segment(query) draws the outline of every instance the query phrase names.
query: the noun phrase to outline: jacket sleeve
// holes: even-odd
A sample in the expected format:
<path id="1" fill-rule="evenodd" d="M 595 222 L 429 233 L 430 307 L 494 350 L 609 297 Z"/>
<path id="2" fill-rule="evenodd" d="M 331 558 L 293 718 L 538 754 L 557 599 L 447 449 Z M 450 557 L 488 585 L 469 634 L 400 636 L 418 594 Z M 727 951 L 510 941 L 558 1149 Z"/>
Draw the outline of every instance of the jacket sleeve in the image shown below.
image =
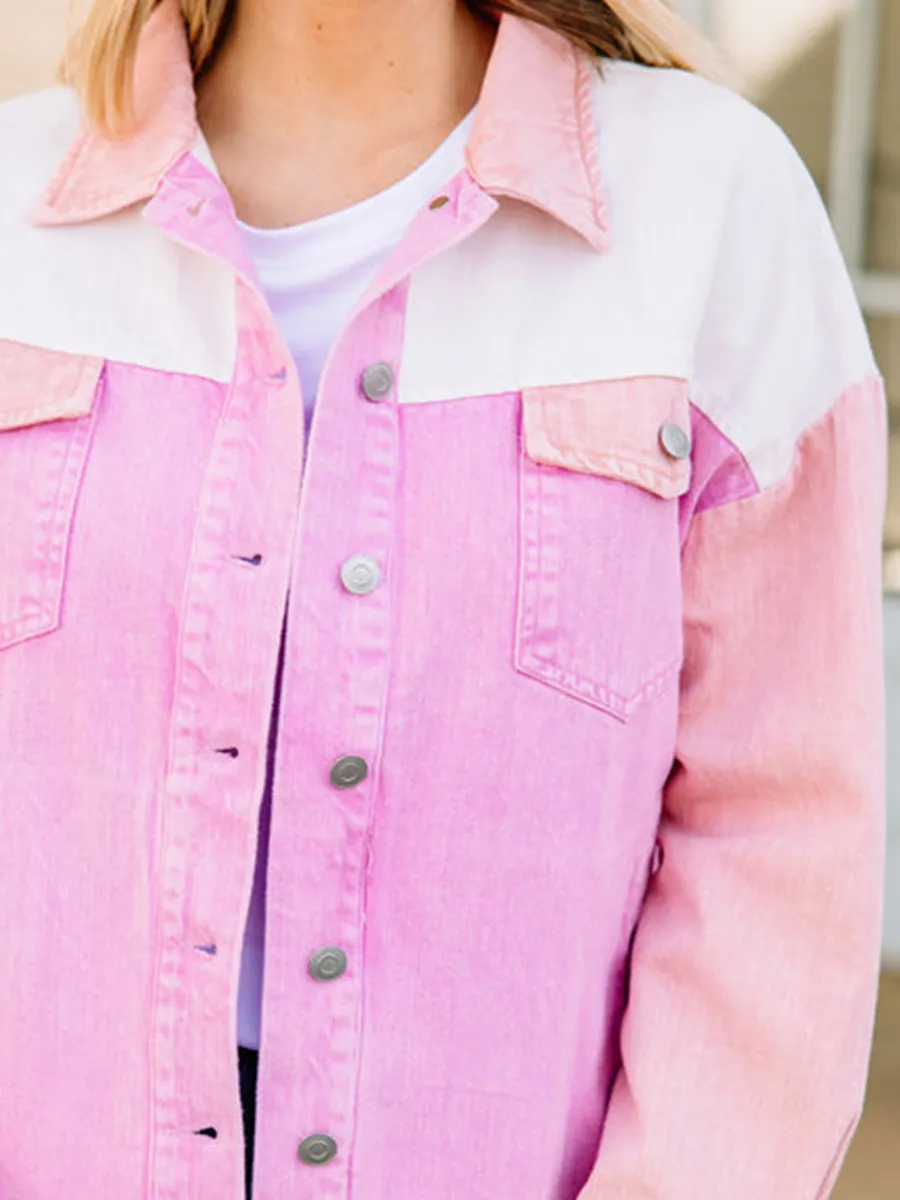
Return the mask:
<path id="1" fill-rule="evenodd" d="M 686 501 L 683 549 L 684 660 L 675 764 L 665 790 L 659 834 L 661 866 L 651 879 L 633 942 L 628 1003 L 621 1034 L 622 1065 L 614 1086 L 596 1166 L 580 1200 L 822 1200 L 830 1194 L 862 1108 L 878 980 L 883 872 L 884 751 L 881 558 L 886 466 L 885 395 L 849 279 L 816 188 L 784 134 L 759 115 L 728 208 L 706 313 L 699 330 L 694 385 L 696 490 Z"/>

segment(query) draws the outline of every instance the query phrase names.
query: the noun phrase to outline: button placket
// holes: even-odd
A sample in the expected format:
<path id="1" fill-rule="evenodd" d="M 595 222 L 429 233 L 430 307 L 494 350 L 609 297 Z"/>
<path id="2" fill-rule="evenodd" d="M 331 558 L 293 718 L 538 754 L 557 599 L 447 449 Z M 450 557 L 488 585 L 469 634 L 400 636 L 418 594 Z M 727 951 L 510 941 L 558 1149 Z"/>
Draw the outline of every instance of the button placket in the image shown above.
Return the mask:
<path id="1" fill-rule="evenodd" d="M 257 712 L 270 703 L 266 641 L 279 639 L 288 583 L 297 481 L 302 464 L 302 412 L 298 397 L 264 390 L 290 384 L 289 368 L 270 371 L 281 360 L 275 331 L 240 287 L 237 359 L 209 452 L 209 462 L 196 513 L 195 552 L 185 584 L 185 603 L 179 642 L 180 667 L 172 709 L 173 732 L 169 787 L 173 814 L 166 827 L 178 833 L 163 850 L 167 908 L 178 918 L 169 923 L 159 973 L 171 981 L 166 992 L 158 988 L 154 1016 L 155 1043 L 160 1065 L 153 1081 L 154 1122 L 164 1134 L 178 1128 L 179 1114 L 167 1111 L 178 1078 L 183 1092 L 189 1085 L 198 1143 L 224 1136 L 217 1106 L 225 1080 L 214 1049 L 220 1026 L 197 1015 L 227 1011 L 229 979 L 221 969 L 224 949 L 235 935 L 247 842 L 245 833 L 252 814 L 253 767 L 264 747 L 256 742 Z M 189 1025 L 207 1071 L 186 1075 L 175 1054 L 175 1028 Z M 163 1136 L 151 1167 L 155 1180 L 170 1179 L 180 1195 L 180 1164 Z M 207 1153 L 226 1163 L 211 1144 Z"/>
<path id="2" fill-rule="evenodd" d="M 317 847 L 320 855 L 345 863 L 340 871 L 323 877 L 321 909 L 314 924 L 333 930 L 343 945 L 303 946 L 310 997 L 300 996 L 317 1033 L 310 1035 L 310 1048 L 321 1056 L 321 1028 L 329 1030 L 328 1074 L 317 1070 L 315 1084 L 299 1078 L 294 1132 L 299 1164 L 322 1166 L 338 1157 L 338 1145 L 351 1140 L 354 1118 L 343 1099 L 359 1064 L 355 1033 L 361 988 L 359 970 L 348 976 L 348 961 L 356 962 L 363 936 L 359 923 L 359 891 L 365 888 L 366 840 L 362 827 L 369 819 L 370 788 L 364 787 L 377 753 L 378 725 L 375 712 L 383 701 L 390 622 L 381 585 L 385 577 L 394 515 L 381 498 L 393 495 L 397 457 L 395 416 L 374 410 L 390 400 L 396 383 L 393 370 L 385 363 L 347 369 L 337 357 L 327 380 L 334 393 L 319 397 L 320 468 L 316 475 L 317 489 L 306 494 L 306 528 L 300 532 L 299 562 L 306 551 L 307 572 L 304 592 L 293 581 L 292 594 L 332 615 L 336 625 L 328 636 L 337 645 L 338 665 L 364 653 L 364 672 L 356 678 L 344 720 L 326 730 L 328 706 L 316 735 L 364 750 L 364 754 L 348 753 L 325 765 L 327 787 L 338 790 L 328 798 L 314 788 L 307 790 L 309 813 L 297 813 L 297 822 L 316 822 L 315 807 L 320 804 L 347 818 L 327 821 L 334 841 Z M 341 401 L 345 397 L 365 414 L 344 437 L 346 453 L 359 463 L 358 496 L 336 507 L 331 493 L 336 484 L 326 447 L 336 428 Z M 283 696 L 283 720 L 291 721 L 291 711 L 307 710 L 306 671 L 300 670 L 287 682 Z M 317 658 L 320 649 L 313 626 L 296 622 L 292 652 L 295 663 Z M 343 1178 L 339 1163 L 321 1177 L 329 1196 L 339 1196 Z M 326 506 L 331 512 L 328 538 L 314 531 L 325 529 L 317 510 Z M 354 817 L 336 799 L 360 788 L 353 799 Z M 351 553 L 329 567 L 335 541 Z M 279 746 L 282 775 L 288 777 L 288 743 Z M 269 863 L 278 862 L 278 846 L 271 846 Z M 366 604 L 365 618 L 354 614 L 354 606 Z M 296 877 L 302 889 L 306 873 L 301 869 Z M 341 378 L 352 386 L 341 394 Z M 286 1012 L 291 1001 L 283 1000 L 280 1007 Z M 273 953 L 271 980 L 277 970 Z M 347 448 L 346 437 L 359 439 Z M 335 582 L 345 596 L 335 595 Z M 294 971 L 298 946 L 293 947 Z M 351 863 L 355 884 L 347 870 Z M 344 677 L 338 669 L 337 686 Z"/>
<path id="3" fill-rule="evenodd" d="M 383 734 L 393 627 L 390 589 L 379 586 L 390 571 L 397 517 L 400 446 L 396 372 L 404 335 L 406 270 L 353 317 L 353 325 L 330 358 L 316 408 L 318 460 L 305 490 L 302 521 L 292 582 L 291 673 L 283 694 L 282 723 L 303 723 L 304 738 L 279 741 L 276 777 L 291 781 L 292 801 L 281 806 L 286 838 L 270 844 L 270 870 L 277 887 L 308 898 L 309 926 L 282 927 L 266 964 L 270 985 L 265 1002 L 273 1054 L 288 1044 L 300 1063 L 313 1054 L 317 1067 L 297 1079 L 291 1114 L 269 1114 L 270 1121 L 291 1127 L 301 1162 L 317 1165 L 337 1154 L 338 1143 L 351 1145 L 357 1116 L 346 1096 L 359 1086 L 364 931 L 374 789 L 367 786 L 341 804 L 331 788 L 357 788 L 376 768 Z M 311 958 L 310 934 L 324 925 L 337 934 L 358 969 L 333 987 L 296 988 L 297 957 Z M 447 207 L 433 235 L 420 230 L 416 259 L 434 257 L 444 243 L 460 240 L 461 232 Z M 315 1182 L 323 1195 L 339 1200 L 349 1186 L 344 1156 Z M 328 767 L 308 752 L 316 744 L 359 749 L 366 756 L 346 755 Z M 476 229 L 496 210 L 496 202 L 478 194 L 467 212 L 468 225 Z M 288 850 L 307 841 L 316 854 L 304 856 Z M 267 1105 L 267 1073 L 261 1068 L 261 1104 Z M 322 679 L 337 693 L 322 703 Z M 370 560 L 358 572 L 347 557 Z M 279 909 L 288 898 L 281 889 L 273 904 Z M 350 597 L 335 596 L 337 580 Z M 347 469 L 353 471 L 353 489 L 347 489 Z"/>

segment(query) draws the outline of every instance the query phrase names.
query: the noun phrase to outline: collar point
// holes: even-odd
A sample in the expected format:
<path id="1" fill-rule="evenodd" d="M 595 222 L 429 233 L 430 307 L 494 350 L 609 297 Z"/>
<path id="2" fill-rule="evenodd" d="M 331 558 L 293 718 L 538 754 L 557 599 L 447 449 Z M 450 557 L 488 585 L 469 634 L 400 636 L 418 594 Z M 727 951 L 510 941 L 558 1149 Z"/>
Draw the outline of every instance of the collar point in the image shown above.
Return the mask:
<path id="1" fill-rule="evenodd" d="M 66 213 L 62 213 L 54 206 L 52 201 L 46 197 L 41 197 L 27 212 L 26 218 L 29 225 L 37 228 L 57 226 L 68 223 L 71 219 Z"/>
<path id="2" fill-rule="evenodd" d="M 603 254 L 609 252 L 612 246 L 612 237 L 610 228 L 603 220 L 593 225 L 583 231 L 583 235 L 591 247 L 599 253 Z"/>

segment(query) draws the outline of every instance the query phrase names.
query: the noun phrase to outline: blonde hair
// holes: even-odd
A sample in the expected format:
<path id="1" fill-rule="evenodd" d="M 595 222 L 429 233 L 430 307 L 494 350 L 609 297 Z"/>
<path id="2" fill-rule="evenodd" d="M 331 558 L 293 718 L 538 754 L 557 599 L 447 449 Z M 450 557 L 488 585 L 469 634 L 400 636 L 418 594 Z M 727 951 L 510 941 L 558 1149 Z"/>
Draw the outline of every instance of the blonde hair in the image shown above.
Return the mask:
<path id="1" fill-rule="evenodd" d="M 504 10 L 551 28 L 600 59 L 622 59 L 662 68 L 678 68 L 722 78 L 721 65 L 709 44 L 669 7 L 668 0 L 465 0 L 470 8 L 488 18 Z M 76 86 L 89 124 L 109 134 L 128 133 L 135 123 L 133 95 L 134 67 L 138 44 L 144 26 L 159 0 L 93 0 L 86 17 L 72 36 L 61 69 L 62 79 Z M 188 38 L 195 75 L 199 74 L 214 56 L 234 11 L 236 0 L 179 0 Z"/>

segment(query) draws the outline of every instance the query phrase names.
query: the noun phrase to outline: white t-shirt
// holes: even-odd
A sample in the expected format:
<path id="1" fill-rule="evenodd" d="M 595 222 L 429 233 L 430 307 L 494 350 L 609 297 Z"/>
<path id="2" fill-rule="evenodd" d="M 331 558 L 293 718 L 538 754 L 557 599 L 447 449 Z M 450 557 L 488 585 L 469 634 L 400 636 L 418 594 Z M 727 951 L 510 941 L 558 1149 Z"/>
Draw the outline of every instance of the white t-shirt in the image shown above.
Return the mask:
<path id="1" fill-rule="evenodd" d="M 295 361 L 300 376 L 308 434 L 321 374 L 331 347 L 363 293 L 406 232 L 414 217 L 464 165 L 464 153 L 474 115 L 474 109 L 430 158 L 408 176 L 386 190 L 348 208 L 298 226 L 272 230 L 254 229 L 240 222 L 245 243 L 281 333 Z M 260 848 L 244 941 L 238 1004 L 238 1044 L 259 1049 L 263 968 L 265 879 L 271 796 L 267 786 L 260 820 Z"/>

